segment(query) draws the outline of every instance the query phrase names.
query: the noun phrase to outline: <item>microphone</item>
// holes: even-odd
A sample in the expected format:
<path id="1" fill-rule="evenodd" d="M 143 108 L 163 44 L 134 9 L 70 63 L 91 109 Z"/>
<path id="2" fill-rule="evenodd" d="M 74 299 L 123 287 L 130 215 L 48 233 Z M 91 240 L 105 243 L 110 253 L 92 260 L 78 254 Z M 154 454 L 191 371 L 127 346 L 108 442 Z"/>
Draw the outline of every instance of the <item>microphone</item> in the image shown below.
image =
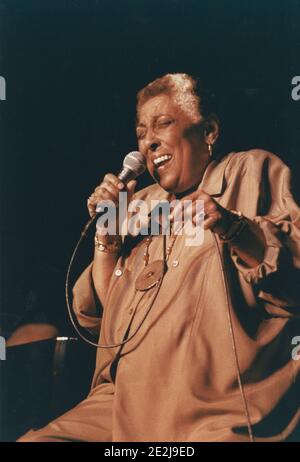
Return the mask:
<path id="1" fill-rule="evenodd" d="M 132 151 L 125 156 L 123 163 L 123 169 L 119 172 L 118 177 L 125 185 L 131 180 L 134 179 L 145 171 L 146 167 L 146 160 L 144 156 L 138 151 Z"/>
<path id="2" fill-rule="evenodd" d="M 128 153 L 125 157 L 123 161 L 123 166 L 118 175 L 118 178 L 126 185 L 127 183 L 143 173 L 146 169 L 146 160 L 145 156 L 138 151 L 133 151 Z M 104 209 L 100 202 L 98 203 L 96 209 L 96 213 L 103 213 Z"/>

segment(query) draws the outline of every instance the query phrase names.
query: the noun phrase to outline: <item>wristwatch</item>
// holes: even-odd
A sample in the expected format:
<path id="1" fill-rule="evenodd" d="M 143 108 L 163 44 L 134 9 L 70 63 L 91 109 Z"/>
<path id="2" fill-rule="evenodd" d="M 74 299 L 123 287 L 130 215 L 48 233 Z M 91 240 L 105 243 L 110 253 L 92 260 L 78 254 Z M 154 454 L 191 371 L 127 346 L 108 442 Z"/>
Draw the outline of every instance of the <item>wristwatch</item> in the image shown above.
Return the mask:
<path id="1" fill-rule="evenodd" d="M 222 242 L 231 242 L 235 240 L 240 234 L 241 232 L 247 224 L 247 221 L 242 212 L 235 210 L 230 210 L 231 216 L 231 224 L 228 230 L 225 234 L 219 234 L 219 237 Z"/>

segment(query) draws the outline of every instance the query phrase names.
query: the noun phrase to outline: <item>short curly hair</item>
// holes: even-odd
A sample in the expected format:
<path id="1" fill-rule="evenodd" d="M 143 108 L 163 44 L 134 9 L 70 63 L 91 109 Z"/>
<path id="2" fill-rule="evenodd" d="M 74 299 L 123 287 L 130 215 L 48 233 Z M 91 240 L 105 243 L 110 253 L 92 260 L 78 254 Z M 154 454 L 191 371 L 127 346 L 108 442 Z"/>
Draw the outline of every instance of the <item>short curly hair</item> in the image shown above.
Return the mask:
<path id="1" fill-rule="evenodd" d="M 180 106 L 183 111 L 189 115 L 193 123 L 199 123 L 208 115 L 203 103 L 205 98 L 202 98 L 200 92 L 197 88 L 198 82 L 188 74 L 182 73 L 169 73 L 156 79 L 140 90 L 137 94 L 137 114 L 139 114 L 140 109 L 143 104 L 150 99 L 161 94 L 166 94 L 172 96 L 175 102 Z"/>

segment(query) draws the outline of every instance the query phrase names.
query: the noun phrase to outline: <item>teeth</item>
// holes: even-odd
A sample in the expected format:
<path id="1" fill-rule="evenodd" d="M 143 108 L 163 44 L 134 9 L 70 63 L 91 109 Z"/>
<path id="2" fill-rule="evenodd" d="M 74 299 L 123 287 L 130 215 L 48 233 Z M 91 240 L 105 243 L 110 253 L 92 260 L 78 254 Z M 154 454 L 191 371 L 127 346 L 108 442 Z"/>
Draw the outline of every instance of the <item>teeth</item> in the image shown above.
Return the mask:
<path id="1" fill-rule="evenodd" d="M 164 155 L 157 158 L 153 160 L 154 164 L 157 165 L 158 165 L 164 161 L 171 159 L 172 156 L 168 154 L 166 155 Z"/>

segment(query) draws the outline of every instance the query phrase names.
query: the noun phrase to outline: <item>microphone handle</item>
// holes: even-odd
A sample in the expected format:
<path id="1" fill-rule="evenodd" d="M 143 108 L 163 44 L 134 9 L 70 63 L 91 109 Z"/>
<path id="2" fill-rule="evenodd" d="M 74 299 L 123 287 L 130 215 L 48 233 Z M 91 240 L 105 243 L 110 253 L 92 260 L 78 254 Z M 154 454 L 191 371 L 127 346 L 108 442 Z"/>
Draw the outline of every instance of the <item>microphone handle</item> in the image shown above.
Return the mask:
<path id="1" fill-rule="evenodd" d="M 126 167 L 123 167 L 121 171 L 119 172 L 118 177 L 125 185 L 131 180 L 136 178 L 136 174 L 133 170 Z"/>
<path id="2" fill-rule="evenodd" d="M 122 181 L 125 185 L 131 180 L 136 178 L 136 174 L 133 170 L 126 167 L 123 167 L 121 171 L 119 172 L 118 177 L 120 181 Z M 104 211 L 105 207 L 102 207 L 99 202 L 96 207 L 96 211 L 98 216 L 100 216 Z"/>

